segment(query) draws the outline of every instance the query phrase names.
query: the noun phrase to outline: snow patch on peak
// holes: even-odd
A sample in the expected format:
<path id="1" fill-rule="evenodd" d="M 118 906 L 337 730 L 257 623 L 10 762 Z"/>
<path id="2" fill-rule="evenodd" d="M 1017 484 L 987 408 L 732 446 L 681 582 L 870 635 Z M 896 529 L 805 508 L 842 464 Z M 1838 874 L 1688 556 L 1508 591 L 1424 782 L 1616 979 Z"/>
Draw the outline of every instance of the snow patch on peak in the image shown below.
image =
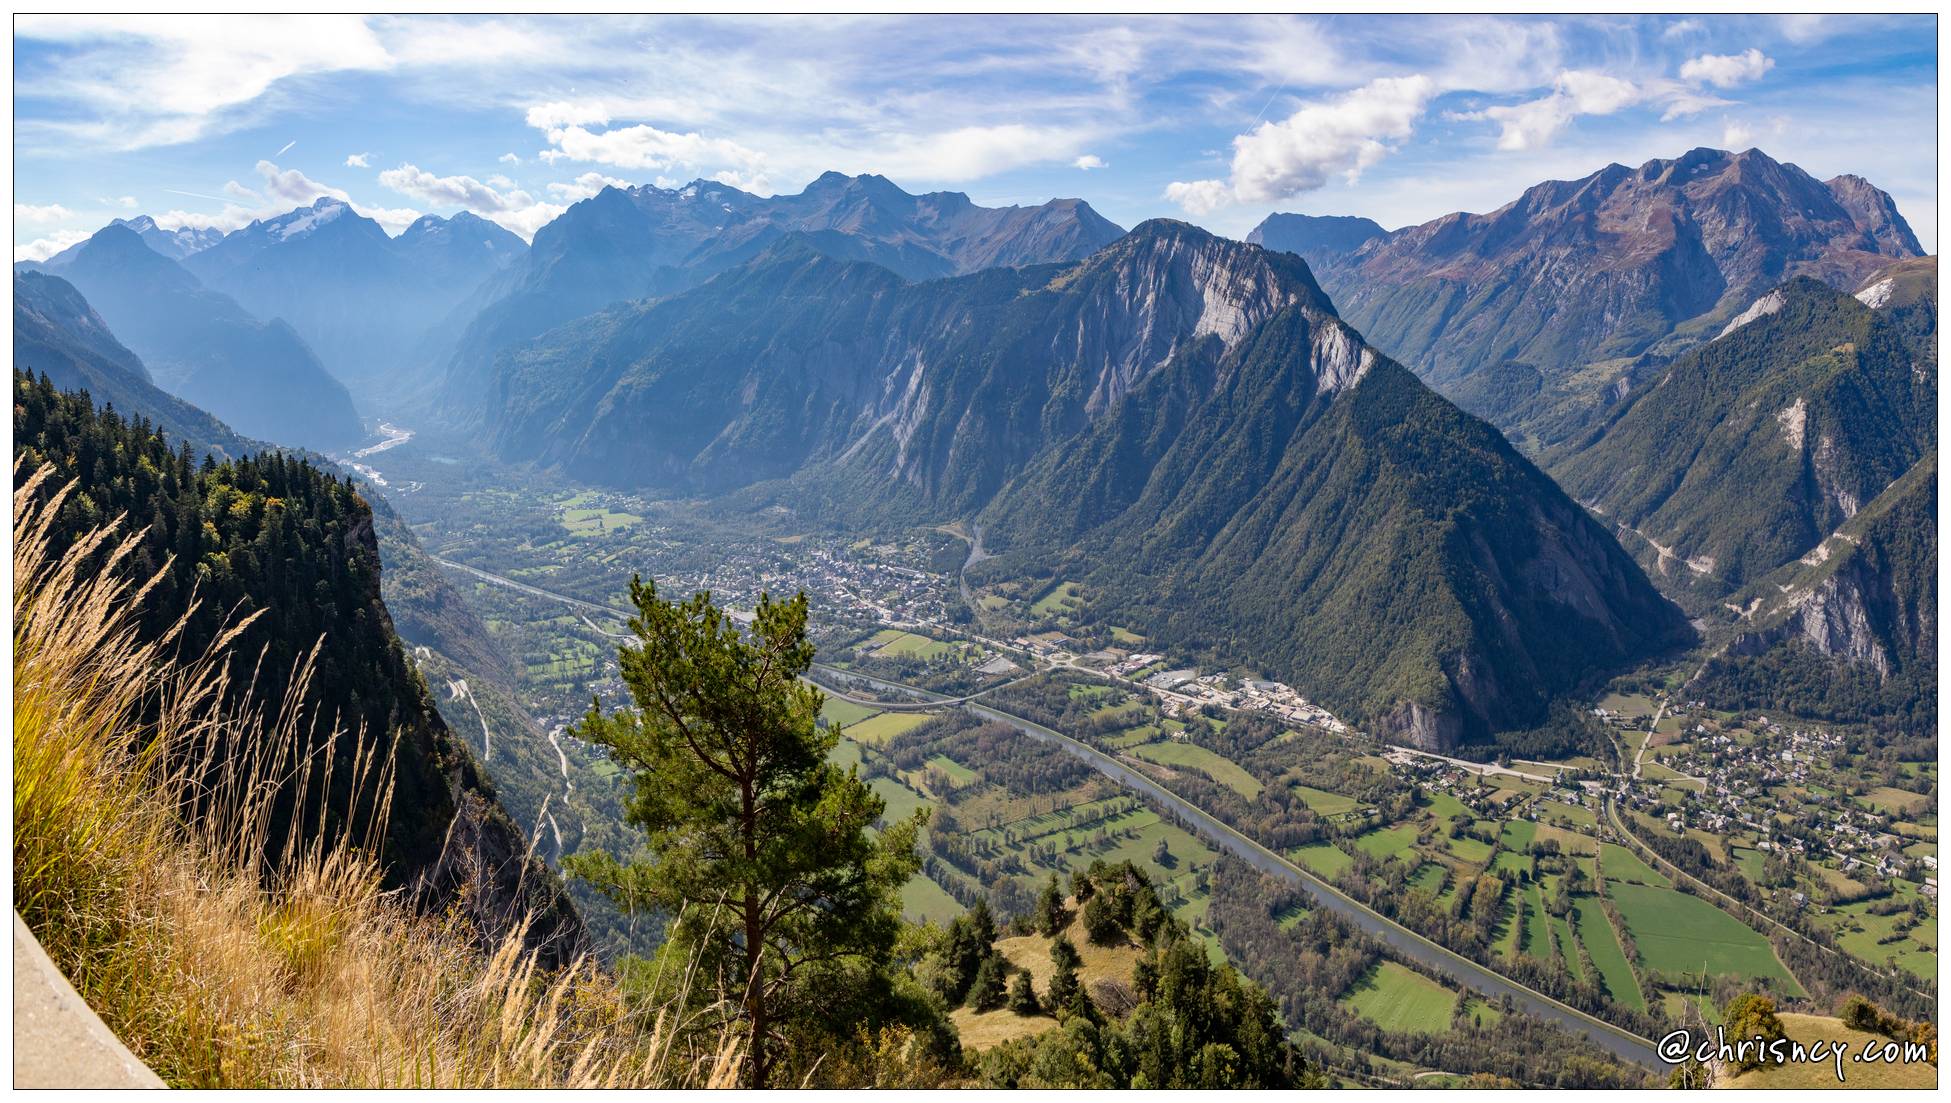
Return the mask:
<path id="1" fill-rule="evenodd" d="M 335 220 L 349 208 L 341 201 L 326 197 L 320 199 L 310 210 L 302 209 L 266 224 L 278 241 L 287 241 L 306 234 Z"/>
<path id="2" fill-rule="evenodd" d="M 1729 322 L 1716 339 L 1723 338 L 1742 327 L 1761 318 L 1778 312 L 1785 304 L 1785 296 L 1778 288 L 1761 297 L 1746 310 Z"/>
<path id="3" fill-rule="evenodd" d="M 1889 303 L 1895 291 L 1895 278 L 1886 277 L 1859 291 L 1854 297 L 1872 310 L 1880 309 Z"/>

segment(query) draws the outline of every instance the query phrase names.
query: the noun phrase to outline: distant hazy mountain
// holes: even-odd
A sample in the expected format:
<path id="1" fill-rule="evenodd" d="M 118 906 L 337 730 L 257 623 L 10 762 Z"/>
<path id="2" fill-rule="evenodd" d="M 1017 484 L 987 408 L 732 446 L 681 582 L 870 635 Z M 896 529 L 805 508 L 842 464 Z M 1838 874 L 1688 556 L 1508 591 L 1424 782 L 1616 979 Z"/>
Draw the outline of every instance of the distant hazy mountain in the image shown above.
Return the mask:
<path id="1" fill-rule="evenodd" d="M 96 233 L 61 264 L 47 266 L 81 292 L 117 337 L 148 366 L 160 386 L 213 414 L 243 434 L 281 444 L 332 450 L 358 441 L 364 434 L 347 390 L 321 365 L 299 335 L 283 321 L 260 322 L 231 298 L 205 287 L 178 263 L 153 250 L 130 226 L 112 225 Z"/>
<path id="2" fill-rule="evenodd" d="M 1919 244 L 1888 195 L 1853 175 L 1821 182 L 1754 149 L 1740 154 L 1698 148 L 1674 160 L 1652 160 L 1636 169 L 1614 164 L 1581 180 L 1544 182 L 1488 215 L 1456 214 L 1373 238 L 1351 251 L 1329 256 L 1317 248 L 1317 275 L 1345 317 L 1378 346 L 1412 367 L 1425 379 L 1529 444 L 1549 445 L 1578 428 L 1584 409 L 1636 384 L 1635 358 L 1649 352 L 1669 354 L 1710 337 L 1764 292 L 1796 276 L 1809 276 L 1846 290 L 1891 260 L 1921 255 Z M 1276 240 L 1284 227 L 1269 221 L 1261 237 Z"/>
<path id="3" fill-rule="evenodd" d="M 1123 233 L 1080 200 L 1057 199 L 1035 207 L 982 208 L 958 192 L 911 195 L 881 176 L 826 173 L 797 195 L 759 197 L 724 184 L 700 180 L 676 190 L 653 187 L 610 188 L 574 206 L 538 232 L 525 262 L 500 276 L 469 304 L 477 315 L 457 330 L 446 397 L 450 406 L 479 410 L 488 368 L 497 352 L 567 321 L 624 301 L 679 292 L 759 254 L 789 233 L 834 256 L 872 261 L 908 280 L 930 279 L 996 267 L 1080 259 Z"/>
<path id="4" fill-rule="evenodd" d="M 425 369 L 411 360 L 422 336 L 487 279 L 527 251 L 519 238 L 494 223 L 465 212 L 446 219 L 425 215 L 396 239 L 341 201 L 327 197 L 278 217 L 257 221 L 187 258 L 184 266 L 210 287 L 230 295 L 256 316 L 288 320 L 334 374 L 369 401 L 389 395 L 404 368 Z"/>
<path id="5" fill-rule="evenodd" d="M 1620 528 L 1622 541 L 1677 595 L 1693 595 L 1696 607 L 1709 606 L 1808 552 L 1935 448 L 1937 387 L 1935 261 L 1907 261 L 1875 277 L 1860 299 L 1804 277 L 1770 291 L 1732 320 L 1725 334 L 1675 360 L 1620 402 L 1602 424 L 1546 454 L 1545 465 L 1567 490 Z"/>
<path id="6" fill-rule="evenodd" d="M 136 232 L 140 238 L 154 250 L 171 259 L 178 260 L 216 244 L 225 236 L 224 231 L 211 228 L 198 228 L 182 227 L 175 230 L 163 230 L 147 214 L 131 219 L 115 219 L 109 224 L 127 227 Z M 54 255 L 40 267 L 53 269 L 61 267 L 87 243 L 81 242 Z"/>
<path id="7" fill-rule="evenodd" d="M 577 320 L 502 358 L 494 385 L 493 444 L 505 458 L 559 463 L 588 480 L 712 492 L 783 478 L 775 498 L 814 517 L 982 518 L 1007 563 L 1040 564 L 1084 579 L 1099 607 L 1177 646 L 1225 646 L 1380 731 L 1431 746 L 1538 721 L 1548 697 L 1591 673 L 1685 637 L 1686 626 L 1610 536 L 1489 427 L 1456 410 L 1341 324 L 1299 260 L 1170 222 L 1149 222 L 1082 263 L 999 269 L 917 284 L 794 238 L 690 292 Z"/>
<path id="8" fill-rule="evenodd" d="M 215 417 L 156 386 L 139 358 L 116 339 L 105 323 L 71 284 L 47 273 L 27 272 L 14 277 L 14 365 L 38 377 L 45 373 L 56 388 L 65 391 L 87 390 L 97 403 L 111 405 L 126 417 L 144 417 L 168 435 L 173 444 L 188 441 L 196 453 L 214 452 L 221 457 L 236 458 L 257 450 Z"/>
<path id="9" fill-rule="evenodd" d="M 1319 216 L 1277 213 L 1267 216 L 1247 237 L 1247 241 L 1269 249 L 1294 253 L 1307 261 L 1311 268 L 1320 269 L 1354 251 L 1373 239 L 1385 237 L 1387 232 L 1371 219 L 1349 216 Z"/>

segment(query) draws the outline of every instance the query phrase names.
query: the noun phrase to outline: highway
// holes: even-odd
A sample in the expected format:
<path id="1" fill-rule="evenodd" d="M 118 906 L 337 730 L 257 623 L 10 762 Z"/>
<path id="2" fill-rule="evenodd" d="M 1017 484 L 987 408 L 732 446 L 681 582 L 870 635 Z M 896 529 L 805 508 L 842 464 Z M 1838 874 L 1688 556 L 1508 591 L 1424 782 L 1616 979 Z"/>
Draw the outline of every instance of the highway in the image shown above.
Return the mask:
<path id="1" fill-rule="evenodd" d="M 1399 954 L 1434 969 L 1495 1001 L 1507 995 L 1523 1010 L 1590 1039 L 1593 1044 L 1620 1059 L 1659 1071 L 1666 1070 L 1651 1042 L 1515 982 L 1388 919 L 1164 788 L 1148 777 L 1084 743 L 1029 720 L 973 701 L 961 706 L 977 716 L 1009 724 L 1030 737 L 1059 746 L 1099 771 L 1167 808 L 1206 837 L 1259 871 L 1301 887 L 1318 905 L 1336 913 Z"/>
<path id="2" fill-rule="evenodd" d="M 1034 739 L 1056 745 L 1102 773 L 1168 809 L 1200 833 L 1262 873 L 1300 887 L 1320 906 L 1331 910 L 1404 957 L 1423 964 L 1495 1001 L 1508 995 L 1519 1008 L 1588 1039 L 1614 1057 L 1658 1071 L 1665 1070 L 1651 1042 L 1518 983 L 1390 920 L 1164 788 L 1148 777 L 1077 739 L 974 700 L 999 686 L 965 697 L 952 697 L 815 663 L 814 672 L 832 678 L 844 677 L 863 681 L 883 691 L 914 697 L 912 705 L 850 698 L 882 709 L 904 711 L 960 707 L 986 719 L 1008 724 Z M 436 558 L 436 562 L 489 582 L 611 616 L 623 615 L 620 611 L 545 590 L 466 565 Z"/>

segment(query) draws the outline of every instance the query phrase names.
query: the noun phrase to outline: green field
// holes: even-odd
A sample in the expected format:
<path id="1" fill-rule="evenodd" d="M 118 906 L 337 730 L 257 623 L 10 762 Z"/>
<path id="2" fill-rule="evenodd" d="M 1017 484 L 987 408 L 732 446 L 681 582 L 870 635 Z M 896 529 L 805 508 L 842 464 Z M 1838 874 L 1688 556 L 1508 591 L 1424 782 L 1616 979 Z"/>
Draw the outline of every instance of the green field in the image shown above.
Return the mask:
<path id="1" fill-rule="evenodd" d="M 1332 844 L 1323 842 L 1313 844 L 1295 849 L 1290 856 L 1305 867 L 1323 876 L 1331 878 L 1353 865 L 1353 859 Z"/>
<path id="2" fill-rule="evenodd" d="M 1294 782 L 1290 788 L 1304 803 L 1310 809 L 1319 815 L 1326 817 L 1339 816 L 1355 810 L 1361 803 L 1354 798 L 1322 790 Z"/>
<path id="3" fill-rule="evenodd" d="M 1173 741 L 1135 747 L 1132 753 L 1143 759 L 1168 766 L 1183 766 L 1198 770 L 1250 800 L 1256 797 L 1264 786 L 1236 763 L 1206 748 L 1193 744 Z"/>
<path id="4" fill-rule="evenodd" d="M 871 745 L 878 745 L 927 722 L 931 718 L 927 713 L 904 712 L 888 712 L 877 714 L 844 728 L 844 735 Z"/>
<path id="5" fill-rule="evenodd" d="M 917 809 L 927 807 L 929 803 L 924 797 L 896 779 L 888 777 L 876 777 L 869 783 L 875 794 L 881 796 L 886 803 L 883 819 L 890 822 L 907 818 Z"/>
<path id="6" fill-rule="evenodd" d="M 1597 899 L 1587 898 L 1579 901 L 1576 911 L 1578 936 L 1584 944 L 1609 994 L 1615 1002 L 1643 1011 L 1646 1005 L 1631 968 Z"/>
<path id="7" fill-rule="evenodd" d="M 1047 618 L 1075 612 L 1081 603 L 1081 594 L 1078 585 L 1073 582 L 1063 582 L 1054 586 L 1035 601 L 1031 607 L 1031 615 L 1040 618 Z"/>
<path id="8" fill-rule="evenodd" d="M 1465 837 L 1453 837 L 1448 840 L 1448 847 L 1451 853 L 1463 861 L 1480 864 L 1487 861 L 1493 849 L 1492 845 L 1473 838 Z"/>
<path id="9" fill-rule="evenodd" d="M 1353 1010 L 1388 1031 L 1435 1034 L 1448 1031 L 1458 998 L 1457 993 L 1393 961 L 1384 960 L 1354 985 L 1341 1001 Z"/>
<path id="10" fill-rule="evenodd" d="M 1368 831 L 1355 839 L 1355 846 L 1367 854 L 1382 860 L 1400 856 L 1411 861 L 1417 860 L 1411 852 L 1418 833 L 1415 823 L 1407 823 Z"/>
<path id="11" fill-rule="evenodd" d="M 884 657 L 930 659 L 955 651 L 956 645 L 914 633 L 900 633 L 894 638 L 885 642 L 873 654 Z"/>
<path id="12" fill-rule="evenodd" d="M 1501 837 L 1501 844 L 1508 850 L 1523 853 L 1532 845 L 1537 833 L 1537 823 L 1527 820 L 1515 820 L 1505 823 Z"/>
<path id="13" fill-rule="evenodd" d="M 1543 961 L 1549 961 L 1551 957 L 1550 939 L 1543 899 L 1539 884 L 1535 882 L 1528 887 L 1524 897 L 1527 903 L 1524 930 L 1519 947 L 1523 953 Z"/>
<path id="14" fill-rule="evenodd" d="M 1584 971 L 1570 923 L 1566 918 L 1555 916 L 1548 916 L 1548 924 L 1559 955 L 1569 973 L 1575 978 L 1584 980 Z"/>
<path id="15" fill-rule="evenodd" d="M 822 706 L 820 716 L 825 719 L 829 726 L 842 728 L 878 714 L 879 710 L 831 696 L 827 696 Z"/>
<path id="16" fill-rule="evenodd" d="M 1605 877 L 1609 881 L 1627 882 L 1665 888 L 1671 885 L 1670 880 L 1650 867 L 1634 852 L 1624 847 L 1610 843 L 1603 843 L 1601 847 L 1601 862 Z"/>
<path id="17" fill-rule="evenodd" d="M 978 776 L 974 771 L 943 755 L 934 755 L 925 762 L 926 767 L 938 769 L 958 785 L 966 785 L 976 780 Z"/>
<path id="18" fill-rule="evenodd" d="M 1788 993 L 1801 996 L 1802 991 L 1777 958 L 1766 938 L 1704 900 L 1669 889 L 1612 881 L 1606 885 L 1647 968 L 1666 975 L 1698 974 L 1704 967 L 1710 974 L 1779 979 Z"/>
<path id="19" fill-rule="evenodd" d="M 1438 893 L 1443 886 L 1448 869 L 1440 863 L 1426 862 L 1415 871 L 1410 880 L 1410 886 L 1434 895 Z"/>
<path id="20" fill-rule="evenodd" d="M 641 515 L 611 510 L 607 508 L 563 508 L 560 519 L 563 528 L 574 536 L 589 536 L 631 527 L 642 523 L 644 519 Z"/>
<path id="21" fill-rule="evenodd" d="M 962 906 L 939 885 L 924 874 L 918 873 L 903 885 L 901 893 L 903 915 L 916 922 L 931 921 L 945 925 L 963 912 Z"/>

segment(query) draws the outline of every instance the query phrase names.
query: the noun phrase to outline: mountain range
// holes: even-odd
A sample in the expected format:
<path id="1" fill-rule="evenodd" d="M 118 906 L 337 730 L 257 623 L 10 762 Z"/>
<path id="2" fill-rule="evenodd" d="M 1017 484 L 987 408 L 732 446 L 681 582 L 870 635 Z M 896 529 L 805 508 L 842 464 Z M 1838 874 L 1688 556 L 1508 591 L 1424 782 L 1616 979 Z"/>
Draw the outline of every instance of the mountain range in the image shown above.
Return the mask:
<path id="1" fill-rule="evenodd" d="M 494 274 L 518 262 L 528 249 L 519 237 L 496 224 L 465 211 L 448 218 L 430 215 L 418 219 L 396 238 L 340 200 L 324 196 L 308 207 L 254 222 L 187 256 L 182 264 L 208 287 L 231 296 L 257 317 L 284 319 L 304 338 L 335 377 L 371 403 L 389 398 L 404 369 L 425 370 L 414 361 L 424 333 Z"/>
<path id="2" fill-rule="evenodd" d="M 1123 233 L 1080 200 L 1058 199 L 1033 207 L 983 208 L 954 191 L 911 195 L 879 175 L 847 176 L 829 171 L 797 195 L 757 196 L 723 183 L 699 180 L 680 188 L 610 187 L 572 207 L 538 232 L 525 259 L 490 281 L 445 328 L 454 331 L 441 405 L 467 419 L 483 409 L 482 392 L 497 354 L 556 326 L 623 301 L 673 294 L 753 258 L 788 235 L 835 256 L 874 262 L 905 280 L 927 280 L 988 268 L 1080 259 Z"/>
<path id="3" fill-rule="evenodd" d="M 41 267 L 76 287 L 119 339 L 138 355 L 166 390 L 213 414 L 249 437 L 326 450 L 358 442 L 363 436 L 362 424 L 345 387 L 326 369 L 299 334 L 283 320 L 261 321 L 229 296 L 205 286 L 179 263 L 154 250 L 131 226 L 112 223 L 66 255 Z"/>
<path id="4" fill-rule="evenodd" d="M 686 293 L 611 310 L 554 330 L 499 361 L 490 441 L 505 459 L 556 463 L 592 483 L 773 496 L 812 516 L 936 521 L 978 517 L 996 535 L 999 570 L 1033 560 L 1076 572 L 1093 583 L 1096 607 L 1184 648 L 1225 644 L 1378 731 L 1434 748 L 1541 720 L 1547 698 L 1596 672 L 1684 640 L 1687 626 L 1607 533 L 1490 428 L 1435 395 L 1343 324 L 1300 260 L 1163 220 L 1147 223 L 1081 262 L 991 270 L 919 284 L 795 237 Z"/>
<path id="5" fill-rule="evenodd" d="M 1254 232 L 1269 247 L 1300 249 L 1350 324 L 1446 394 L 1533 449 L 1556 444 L 1585 425 L 1594 411 L 1640 383 L 1644 357 L 1668 355 L 1715 336 L 1731 318 L 1775 286 L 1804 275 L 1847 291 L 1893 260 L 1921 256 L 1921 247 L 1888 195 L 1856 176 L 1820 181 L 1755 149 L 1737 154 L 1705 148 L 1632 168 L 1614 163 L 1580 180 L 1544 182 L 1490 214 L 1455 214 L 1395 231 L 1292 215 L 1275 215 Z"/>

